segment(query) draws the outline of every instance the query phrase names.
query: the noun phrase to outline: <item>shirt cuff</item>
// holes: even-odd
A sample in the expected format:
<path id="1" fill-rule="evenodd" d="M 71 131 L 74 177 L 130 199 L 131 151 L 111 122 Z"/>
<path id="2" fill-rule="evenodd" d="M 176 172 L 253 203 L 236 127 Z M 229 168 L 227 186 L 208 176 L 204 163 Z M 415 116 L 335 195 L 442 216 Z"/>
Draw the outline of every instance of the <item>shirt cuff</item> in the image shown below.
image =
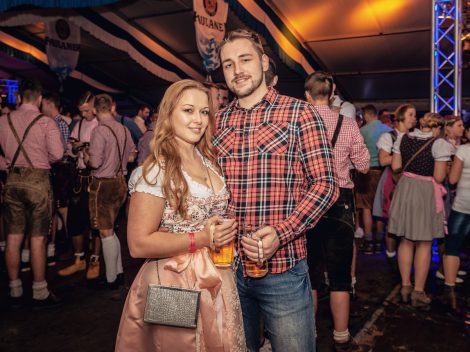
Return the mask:
<path id="1" fill-rule="evenodd" d="M 286 222 L 282 222 L 272 227 L 275 229 L 277 235 L 280 242 L 280 247 L 284 246 L 293 240 L 294 236 L 293 232 L 290 227 Z"/>

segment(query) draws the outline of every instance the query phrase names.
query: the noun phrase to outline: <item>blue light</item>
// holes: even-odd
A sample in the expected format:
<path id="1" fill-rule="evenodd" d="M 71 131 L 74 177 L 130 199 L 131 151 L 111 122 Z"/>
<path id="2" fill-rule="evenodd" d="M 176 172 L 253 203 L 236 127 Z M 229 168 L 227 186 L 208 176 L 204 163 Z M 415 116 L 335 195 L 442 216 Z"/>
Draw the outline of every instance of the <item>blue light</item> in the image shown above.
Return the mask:
<path id="1" fill-rule="evenodd" d="M 13 104 L 14 106 L 16 103 L 16 97 L 15 93 L 19 92 L 18 91 L 18 81 L 16 80 L 2 79 L 4 80 L 0 80 L 0 86 L 6 87 L 7 91 L 7 100 L 9 104 Z"/>

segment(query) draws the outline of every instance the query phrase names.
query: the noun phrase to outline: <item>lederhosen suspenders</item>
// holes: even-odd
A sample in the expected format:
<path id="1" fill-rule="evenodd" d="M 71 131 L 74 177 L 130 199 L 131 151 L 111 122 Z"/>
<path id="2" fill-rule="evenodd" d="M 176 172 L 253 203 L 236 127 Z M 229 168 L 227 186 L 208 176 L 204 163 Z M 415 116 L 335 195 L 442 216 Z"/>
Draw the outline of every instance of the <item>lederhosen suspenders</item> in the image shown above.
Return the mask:
<path id="1" fill-rule="evenodd" d="M 77 185 L 75 184 L 72 190 L 74 194 L 78 195 L 82 190 L 83 189 L 87 190 L 88 188 L 88 176 L 81 175 L 80 173 L 77 173 L 77 177 L 79 178 L 79 186 L 78 190 L 76 187 Z M 78 128 L 78 132 L 77 137 L 78 137 L 78 141 L 81 141 L 81 131 L 83 119 L 83 117 L 79 122 Z M 78 170 L 78 158 L 76 162 L 77 163 L 76 167 Z M 83 182 L 85 182 L 85 186 L 84 188 Z"/>
<path id="2" fill-rule="evenodd" d="M 11 118 L 10 113 L 7 113 L 7 118 L 9 126 L 16 140 L 17 140 L 18 146 L 16 151 L 11 162 L 9 169 L 13 169 L 15 165 L 20 152 L 22 153 L 28 164 L 30 168 L 33 168 L 33 165 L 26 151 L 23 146 L 23 144 L 30 131 L 34 124 L 35 125 L 38 120 L 44 116 L 43 114 L 40 114 L 34 118 L 31 122 L 27 127 L 21 140 L 20 139 L 16 130 L 13 125 Z"/>
<path id="3" fill-rule="evenodd" d="M 344 117 L 342 114 L 339 114 L 339 117 L 336 126 L 331 142 L 332 149 L 334 149 L 335 146 L 341 129 Z"/>
<path id="4" fill-rule="evenodd" d="M 344 117 L 342 114 L 339 114 L 338 120 L 336 125 L 334 133 L 331 141 L 331 145 L 332 149 L 334 149 L 343 123 Z M 333 204 L 333 205 L 328 212 L 324 215 L 325 219 L 329 217 L 328 213 L 331 211 L 332 212 L 336 211 L 334 210 L 335 204 Z M 354 198 L 355 197 L 352 198 L 353 203 L 353 207 L 355 210 Z M 354 220 L 355 220 L 353 216 L 353 227 L 354 225 Z"/>
<path id="5" fill-rule="evenodd" d="M 102 125 L 104 126 L 109 129 L 109 130 L 115 138 L 118 150 L 119 162 L 118 170 L 115 173 L 117 177 L 120 173 L 123 177 L 123 173 L 122 168 L 124 155 L 127 143 L 127 138 L 126 127 L 122 126 L 124 130 L 124 145 L 121 153 L 120 146 L 118 138 L 116 134 L 111 127 L 105 124 Z"/>

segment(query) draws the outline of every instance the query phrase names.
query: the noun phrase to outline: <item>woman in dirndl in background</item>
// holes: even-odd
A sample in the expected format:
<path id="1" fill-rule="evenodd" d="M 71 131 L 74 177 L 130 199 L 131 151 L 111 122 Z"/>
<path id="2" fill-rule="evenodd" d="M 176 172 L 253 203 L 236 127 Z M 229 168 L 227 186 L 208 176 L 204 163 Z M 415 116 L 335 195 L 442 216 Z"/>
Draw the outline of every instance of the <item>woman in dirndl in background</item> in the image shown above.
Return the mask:
<path id="1" fill-rule="evenodd" d="M 380 166 L 385 167 L 378 185 L 374 200 L 373 213 L 374 216 L 386 222 L 389 217 L 389 210 L 392 197 L 396 184 L 391 167 L 393 152 L 392 153 L 393 145 L 398 137 L 402 137 L 406 133 L 413 129 L 416 124 L 416 110 L 414 106 L 410 104 L 402 104 L 396 110 L 394 114 L 395 118 L 395 126 L 394 130 L 381 135 L 376 145 L 379 152 L 379 158 Z M 387 229 L 384 234 L 386 249 L 386 258 L 394 270 L 398 270 L 397 263 L 397 257 L 396 253 L 397 241 L 396 237 L 390 234 Z"/>
<path id="2" fill-rule="evenodd" d="M 412 306 L 418 308 L 429 308 L 431 300 L 424 291 L 431 259 L 432 240 L 436 238 L 443 238 L 445 233 L 445 214 L 443 198 L 445 190 L 441 183 L 445 180 L 447 163 L 450 159 L 450 153 L 445 139 L 439 138 L 442 120 L 439 114 L 427 113 L 419 122 L 419 128 L 397 139 L 393 147 L 392 168 L 395 172 L 402 168 L 402 175 L 395 189 L 390 207 L 389 232 L 401 238 L 398 250 L 398 261 L 402 284 L 400 292 L 404 303 L 411 301 Z M 411 271 L 414 265 L 414 288 L 411 282 Z"/>

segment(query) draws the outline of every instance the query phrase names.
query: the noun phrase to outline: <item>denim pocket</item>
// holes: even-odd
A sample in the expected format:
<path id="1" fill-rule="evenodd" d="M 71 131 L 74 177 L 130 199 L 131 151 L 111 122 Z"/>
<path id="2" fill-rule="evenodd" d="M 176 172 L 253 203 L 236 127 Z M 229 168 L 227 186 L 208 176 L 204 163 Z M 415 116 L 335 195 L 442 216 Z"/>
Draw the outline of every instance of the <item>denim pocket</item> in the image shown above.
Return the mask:
<path id="1" fill-rule="evenodd" d="M 287 273 L 297 277 L 305 276 L 307 275 L 309 270 L 308 267 L 307 262 L 305 259 L 301 261 L 296 265 L 292 268 L 287 271 Z"/>

